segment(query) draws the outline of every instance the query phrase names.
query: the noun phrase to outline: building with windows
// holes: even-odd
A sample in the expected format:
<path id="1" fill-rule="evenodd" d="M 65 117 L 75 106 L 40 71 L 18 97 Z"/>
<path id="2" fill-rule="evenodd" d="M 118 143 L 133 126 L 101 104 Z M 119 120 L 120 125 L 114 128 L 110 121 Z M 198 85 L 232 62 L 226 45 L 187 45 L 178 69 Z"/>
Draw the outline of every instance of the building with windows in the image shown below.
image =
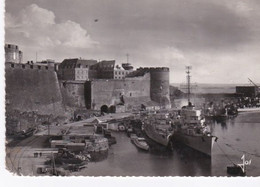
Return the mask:
<path id="1" fill-rule="evenodd" d="M 59 65 L 58 70 L 58 75 L 59 79 L 64 80 L 82 80 L 82 81 L 91 79 L 96 77 L 96 73 L 91 73 L 94 71 L 90 69 L 90 67 L 98 63 L 97 62 L 96 60 L 87 60 L 75 58 L 76 59 L 66 59 Z"/>
<path id="2" fill-rule="evenodd" d="M 117 79 L 123 79 L 129 74 L 132 72 L 133 72 L 133 68 L 131 69 L 126 69 L 122 66 L 121 68 L 118 64 L 114 69 L 114 77 L 112 78 Z"/>
<path id="3" fill-rule="evenodd" d="M 59 65 L 58 69 L 58 75 L 60 80 L 82 80 L 103 79 L 124 79 L 129 73 L 133 72 L 133 68 L 125 67 L 121 67 L 118 65 L 115 66 L 115 60 L 107 60 L 99 61 L 99 62 L 95 60 L 86 60 L 80 59 L 74 58 L 76 59 L 66 59 Z"/>
<path id="4" fill-rule="evenodd" d="M 99 79 L 112 79 L 114 78 L 114 74 L 115 60 L 103 60 L 92 66 L 91 67 L 90 69 L 94 72 L 95 72 L 96 77 L 94 77 L 92 78 Z"/>
<path id="5" fill-rule="evenodd" d="M 245 97 L 256 97 L 259 93 L 259 88 L 256 86 L 236 86 L 236 93 L 239 94 L 240 94 Z"/>

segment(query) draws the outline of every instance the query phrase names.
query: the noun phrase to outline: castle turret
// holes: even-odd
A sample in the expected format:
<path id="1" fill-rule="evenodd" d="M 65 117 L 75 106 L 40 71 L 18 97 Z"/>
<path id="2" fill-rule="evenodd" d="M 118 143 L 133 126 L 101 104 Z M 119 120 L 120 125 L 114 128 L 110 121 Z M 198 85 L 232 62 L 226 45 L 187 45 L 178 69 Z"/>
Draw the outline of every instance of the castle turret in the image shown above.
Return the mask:
<path id="1" fill-rule="evenodd" d="M 169 89 L 169 68 L 165 67 L 160 67 L 162 68 L 150 68 L 151 81 L 150 85 L 151 84 L 150 90 L 151 100 L 152 100 L 161 104 L 159 105 L 166 108 L 170 108 L 171 107 Z"/>
<path id="2" fill-rule="evenodd" d="M 9 44 L 5 44 L 5 62 L 18 63 L 22 63 L 23 54 L 21 50 L 20 52 L 19 49 L 17 45 Z"/>
<path id="3" fill-rule="evenodd" d="M 170 98 L 169 83 L 169 68 L 165 67 L 152 68 L 148 68 L 144 67 L 146 68 L 139 68 L 138 67 L 137 72 L 150 73 L 150 94 L 151 100 L 155 101 L 155 102 L 159 103 L 162 108 L 170 108 L 171 106 Z"/>

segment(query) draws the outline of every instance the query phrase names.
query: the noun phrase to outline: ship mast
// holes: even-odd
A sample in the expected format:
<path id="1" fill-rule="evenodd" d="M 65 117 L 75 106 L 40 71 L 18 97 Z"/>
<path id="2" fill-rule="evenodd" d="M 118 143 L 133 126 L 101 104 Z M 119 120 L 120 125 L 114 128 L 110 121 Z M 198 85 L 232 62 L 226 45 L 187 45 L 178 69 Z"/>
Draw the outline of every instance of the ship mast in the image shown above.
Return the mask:
<path id="1" fill-rule="evenodd" d="M 129 62 L 129 54 L 128 53 L 126 54 L 127 60 L 127 65 Z"/>
<path id="2" fill-rule="evenodd" d="M 193 68 L 190 66 L 186 66 L 186 68 L 187 72 L 186 70 L 187 76 L 187 83 L 188 89 L 187 87 L 188 91 L 188 105 L 190 102 L 190 95 L 191 91 L 190 84 L 190 76 L 191 78 L 190 74 L 190 70 Z"/>

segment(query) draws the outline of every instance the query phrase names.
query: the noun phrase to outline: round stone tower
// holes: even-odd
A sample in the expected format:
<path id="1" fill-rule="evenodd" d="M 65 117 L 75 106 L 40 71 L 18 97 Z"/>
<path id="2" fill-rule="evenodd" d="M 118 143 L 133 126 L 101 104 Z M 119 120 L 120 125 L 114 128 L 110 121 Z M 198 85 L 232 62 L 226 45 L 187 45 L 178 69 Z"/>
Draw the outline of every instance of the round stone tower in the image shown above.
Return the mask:
<path id="1" fill-rule="evenodd" d="M 150 92 L 151 100 L 152 100 L 159 103 L 162 108 L 170 108 L 171 106 L 170 98 L 169 83 L 169 68 L 165 67 L 162 67 L 158 68 L 150 68 L 150 74 L 151 80 L 150 84 L 151 84 L 150 88 Z"/>
<path id="2" fill-rule="evenodd" d="M 20 52 L 19 49 L 17 45 L 9 44 L 5 44 L 5 62 L 18 63 L 22 63 L 22 59 L 23 55 L 21 50 Z"/>

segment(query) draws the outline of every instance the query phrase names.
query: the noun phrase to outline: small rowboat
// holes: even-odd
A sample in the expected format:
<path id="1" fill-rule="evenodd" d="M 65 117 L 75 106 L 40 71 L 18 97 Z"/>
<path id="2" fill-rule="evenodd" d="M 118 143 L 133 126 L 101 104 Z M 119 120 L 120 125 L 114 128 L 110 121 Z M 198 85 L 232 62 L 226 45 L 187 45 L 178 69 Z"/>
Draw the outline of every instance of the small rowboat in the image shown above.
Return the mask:
<path id="1" fill-rule="evenodd" d="M 131 134 L 131 142 L 138 148 L 142 150 L 148 151 L 149 150 L 149 146 L 146 141 L 145 138 L 141 138 L 136 136 L 135 134 Z"/>
<path id="2" fill-rule="evenodd" d="M 133 142 L 136 146 L 137 147 L 143 150 L 148 151 L 149 150 L 149 146 L 146 141 L 145 138 L 137 138 L 133 140 Z"/>

